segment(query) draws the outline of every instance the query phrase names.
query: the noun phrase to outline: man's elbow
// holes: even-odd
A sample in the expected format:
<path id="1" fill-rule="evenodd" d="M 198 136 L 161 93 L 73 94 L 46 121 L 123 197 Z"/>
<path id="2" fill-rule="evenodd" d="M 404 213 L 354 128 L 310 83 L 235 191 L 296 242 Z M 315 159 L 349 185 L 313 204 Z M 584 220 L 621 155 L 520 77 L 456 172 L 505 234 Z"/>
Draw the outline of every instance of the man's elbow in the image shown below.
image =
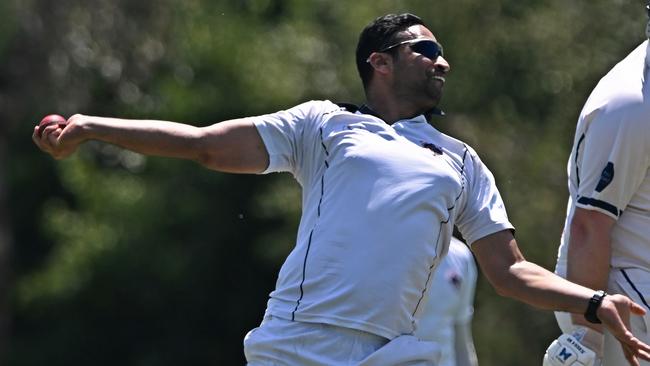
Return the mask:
<path id="1" fill-rule="evenodd" d="M 525 261 L 519 261 L 505 268 L 497 274 L 490 277 L 490 282 L 497 294 L 504 297 L 516 299 L 520 298 L 522 290 L 522 279 L 526 278 L 527 274 L 526 263 Z"/>
<path id="2" fill-rule="evenodd" d="M 490 283 L 498 295 L 510 298 L 515 297 L 516 292 L 515 290 L 513 278 L 509 270 L 505 270 L 501 273 L 488 277 Z"/>
<path id="3" fill-rule="evenodd" d="M 193 138 L 189 145 L 188 150 L 191 151 L 191 160 L 193 160 L 206 168 L 214 170 L 219 170 L 220 166 L 222 163 L 220 154 L 222 154 L 220 143 L 213 141 L 215 137 L 212 137 L 208 134 L 206 129 L 201 129 Z"/>
<path id="4" fill-rule="evenodd" d="M 497 282 L 492 282 L 492 285 L 498 295 L 504 297 L 511 298 L 515 298 L 516 293 L 512 285 L 506 281 L 495 281 Z"/>

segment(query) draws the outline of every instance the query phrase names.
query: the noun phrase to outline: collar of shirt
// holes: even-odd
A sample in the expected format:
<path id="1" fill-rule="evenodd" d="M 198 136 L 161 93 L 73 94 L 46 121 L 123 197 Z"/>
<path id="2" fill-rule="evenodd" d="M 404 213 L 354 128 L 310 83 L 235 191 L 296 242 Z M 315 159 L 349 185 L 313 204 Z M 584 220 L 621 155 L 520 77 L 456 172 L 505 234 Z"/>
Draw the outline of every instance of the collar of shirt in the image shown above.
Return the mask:
<path id="1" fill-rule="evenodd" d="M 439 116 L 443 116 L 446 114 L 442 110 L 434 107 L 428 111 L 423 114 L 409 118 L 407 118 L 397 121 L 398 122 L 409 120 L 409 121 L 420 122 L 425 122 L 435 115 Z M 358 108 L 358 112 L 364 114 L 368 114 L 376 117 L 380 119 L 382 118 L 373 110 L 365 104 L 363 104 Z"/>

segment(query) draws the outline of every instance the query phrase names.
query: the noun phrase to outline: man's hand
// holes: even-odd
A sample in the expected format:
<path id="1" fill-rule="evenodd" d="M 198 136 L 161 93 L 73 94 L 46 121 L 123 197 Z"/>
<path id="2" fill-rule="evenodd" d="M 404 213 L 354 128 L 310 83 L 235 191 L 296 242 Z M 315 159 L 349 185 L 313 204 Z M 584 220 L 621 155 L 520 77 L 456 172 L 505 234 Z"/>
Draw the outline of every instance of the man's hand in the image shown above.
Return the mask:
<path id="1" fill-rule="evenodd" d="M 626 297 L 621 295 L 608 295 L 603 298 L 603 302 L 597 311 L 597 316 L 610 333 L 621 343 L 626 358 L 631 365 L 635 366 L 639 365 L 637 358 L 650 361 L 650 346 L 642 342 L 633 335 L 629 329 L 629 322 L 631 314 L 642 316 L 646 313 L 643 308 Z"/>
<path id="2" fill-rule="evenodd" d="M 575 338 L 567 334 L 563 334 L 557 339 L 553 341 L 546 351 L 543 361 L 543 366 L 601 366 L 601 359 L 597 357 L 596 353 L 581 343 Z"/>
<path id="3" fill-rule="evenodd" d="M 68 119 L 65 126 L 54 124 L 49 125 L 42 130 L 39 129 L 39 126 L 35 126 L 32 136 L 34 143 L 43 151 L 51 155 L 56 159 L 62 159 L 69 156 L 76 151 L 78 147 L 83 141 L 81 134 L 81 125 L 82 115 L 74 115 Z"/>

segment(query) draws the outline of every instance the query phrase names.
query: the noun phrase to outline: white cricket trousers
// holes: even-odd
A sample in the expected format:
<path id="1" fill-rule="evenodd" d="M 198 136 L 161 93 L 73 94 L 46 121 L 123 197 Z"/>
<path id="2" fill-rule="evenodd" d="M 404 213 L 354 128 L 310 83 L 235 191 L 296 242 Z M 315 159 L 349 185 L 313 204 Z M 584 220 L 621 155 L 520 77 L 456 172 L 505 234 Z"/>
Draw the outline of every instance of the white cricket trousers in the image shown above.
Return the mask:
<path id="1" fill-rule="evenodd" d="M 435 366 L 440 356 L 439 347 L 434 342 L 422 341 L 411 335 L 403 335 L 390 340 L 367 332 L 320 323 L 309 323 L 286 320 L 268 314 L 259 327 L 249 331 L 244 340 L 244 351 L 249 366 L 314 366 L 318 365 L 329 366 L 347 365 L 362 366 L 391 366 L 395 365 L 424 366 Z"/>
<path id="2" fill-rule="evenodd" d="M 650 339 L 650 308 L 648 305 L 650 301 L 650 272 L 641 269 L 627 268 L 629 269 L 611 268 L 609 276 L 609 280 L 607 292 L 611 294 L 621 294 L 629 297 L 635 302 L 645 308 L 647 313 L 644 317 L 632 315 L 630 319 L 630 324 L 631 330 L 635 337 L 649 345 Z M 628 364 L 624 356 L 620 343 L 609 332 L 605 332 L 602 366 L 620 366 Z M 572 323 L 570 314 L 556 311 L 555 315 L 561 330 L 565 333 L 571 334 L 575 326 Z M 650 366 L 650 362 L 639 360 L 640 366 Z"/>

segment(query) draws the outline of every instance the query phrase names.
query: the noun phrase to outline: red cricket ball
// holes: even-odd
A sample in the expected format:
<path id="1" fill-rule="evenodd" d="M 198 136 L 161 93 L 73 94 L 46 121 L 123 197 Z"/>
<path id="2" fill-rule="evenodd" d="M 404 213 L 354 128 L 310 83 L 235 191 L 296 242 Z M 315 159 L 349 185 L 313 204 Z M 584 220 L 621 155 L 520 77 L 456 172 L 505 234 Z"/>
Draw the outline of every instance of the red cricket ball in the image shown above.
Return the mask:
<path id="1" fill-rule="evenodd" d="M 39 124 L 38 133 L 39 137 L 41 135 L 43 130 L 48 126 L 54 124 L 58 124 L 59 128 L 63 128 L 67 125 L 67 120 L 63 117 L 59 115 L 55 114 L 51 114 L 44 117 Z"/>

